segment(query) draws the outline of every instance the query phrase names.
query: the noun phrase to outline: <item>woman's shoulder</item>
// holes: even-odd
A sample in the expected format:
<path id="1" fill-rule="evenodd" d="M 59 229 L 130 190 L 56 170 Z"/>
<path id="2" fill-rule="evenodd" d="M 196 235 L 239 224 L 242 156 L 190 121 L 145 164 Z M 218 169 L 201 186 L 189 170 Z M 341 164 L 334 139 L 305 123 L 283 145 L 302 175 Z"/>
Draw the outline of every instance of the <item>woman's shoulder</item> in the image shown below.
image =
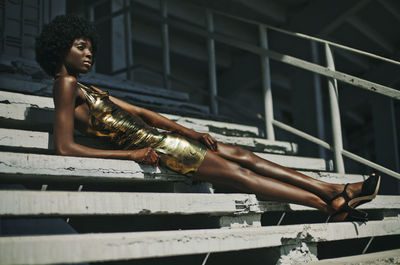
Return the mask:
<path id="1" fill-rule="evenodd" d="M 58 91 L 63 90 L 67 90 L 73 91 L 76 89 L 77 85 L 77 79 L 75 76 L 69 75 L 64 75 L 59 77 L 54 80 L 54 90 Z"/>
<path id="2" fill-rule="evenodd" d="M 59 98 L 65 99 L 66 98 L 75 98 L 77 95 L 77 80 L 75 76 L 69 75 L 64 75 L 59 77 L 54 80 L 53 93 L 53 97 L 54 99 Z"/>
<path id="3" fill-rule="evenodd" d="M 69 75 L 65 75 L 58 77 L 54 82 L 55 86 L 66 86 L 64 85 L 71 86 L 76 86 L 77 82 L 77 78 L 75 76 Z"/>

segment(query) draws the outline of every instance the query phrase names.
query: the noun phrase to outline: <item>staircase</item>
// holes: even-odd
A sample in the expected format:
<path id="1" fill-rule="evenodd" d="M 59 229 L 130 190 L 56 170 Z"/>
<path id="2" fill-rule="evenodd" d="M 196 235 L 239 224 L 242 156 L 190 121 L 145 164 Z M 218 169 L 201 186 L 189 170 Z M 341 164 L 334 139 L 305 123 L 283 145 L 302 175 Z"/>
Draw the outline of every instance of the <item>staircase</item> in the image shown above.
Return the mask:
<path id="1" fill-rule="evenodd" d="M 361 255 L 363 261 L 366 265 L 378 259 L 390 262 L 400 259 L 400 196 L 380 196 L 359 208 L 369 212 L 370 222 L 325 223 L 327 216 L 309 207 L 260 200 L 253 194 L 245 194 L 234 189 L 196 182 L 169 170 L 122 160 L 57 156 L 53 148 L 52 119 L 54 106 L 51 97 L 51 80 L 35 79 L 28 75 L 4 70 L 0 75 L 0 195 L 0 264 L 74 264 L 78 263 L 127 264 L 241 264 L 245 262 L 252 264 L 296 264 L 333 258 L 379 252 L 373 256 Z M 260 139 L 257 127 L 212 120 L 208 107 L 188 102 L 187 94 L 135 84 L 98 74 L 93 74 L 83 79 L 135 104 L 151 107 L 178 123 L 201 132 L 208 132 L 221 142 L 243 146 L 264 158 L 322 180 L 337 183 L 361 181 L 367 177 L 362 175 L 333 173 L 332 161 L 316 158 L 297 156 L 297 145 L 293 143 Z M 113 147 L 76 133 L 76 140 L 89 146 L 107 148 Z M 1 59 L 2 69 L 12 69 L 11 59 Z M 361 259 L 347 258 L 351 265 Z M 29 65 L 28 61 L 18 65 Z"/>

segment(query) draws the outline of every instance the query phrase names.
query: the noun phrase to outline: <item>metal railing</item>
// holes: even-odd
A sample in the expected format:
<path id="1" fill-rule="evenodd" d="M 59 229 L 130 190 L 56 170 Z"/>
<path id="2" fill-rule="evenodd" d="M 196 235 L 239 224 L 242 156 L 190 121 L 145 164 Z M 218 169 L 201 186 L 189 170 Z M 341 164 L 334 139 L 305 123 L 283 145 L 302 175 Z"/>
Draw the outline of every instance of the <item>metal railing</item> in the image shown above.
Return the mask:
<path id="1" fill-rule="evenodd" d="M 218 101 L 227 102 L 217 95 L 215 48 L 215 41 L 222 43 L 229 46 L 247 51 L 260 56 L 262 73 L 262 81 L 265 110 L 265 129 L 267 139 L 275 140 L 274 126 L 289 132 L 314 143 L 333 152 L 335 169 L 339 173 L 345 173 L 343 156 L 380 171 L 395 178 L 400 179 L 400 174 L 343 149 L 338 99 L 337 80 L 393 99 L 400 100 L 400 91 L 391 88 L 386 86 L 335 70 L 334 62 L 331 49 L 332 46 L 336 48 L 363 55 L 400 66 L 400 62 L 333 42 L 314 37 L 304 34 L 292 32 L 240 17 L 207 8 L 204 8 L 206 28 L 203 28 L 169 18 L 167 14 L 167 1 L 160 0 L 160 4 L 162 28 L 164 76 L 167 80 L 171 77 L 169 59 L 168 26 L 204 37 L 207 41 L 209 60 L 209 79 L 211 108 L 214 114 L 218 114 Z M 329 98 L 330 104 L 333 144 L 331 145 L 320 139 L 303 132 L 274 119 L 273 115 L 270 68 L 269 63 L 270 59 L 302 69 L 312 72 L 316 76 L 325 76 L 328 80 Z M 269 49 L 267 31 L 276 31 L 288 35 L 309 40 L 316 50 L 316 43 L 323 43 L 326 55 L 327 67 Z M 213 18 L 216 14 L 257 26 L 259 30 L 260 46 L 244 42 L 215 32 Z M 164 82 L 169 84 L 169 79 Z M 319 119 L 321 123 L 322 115 Z"/>

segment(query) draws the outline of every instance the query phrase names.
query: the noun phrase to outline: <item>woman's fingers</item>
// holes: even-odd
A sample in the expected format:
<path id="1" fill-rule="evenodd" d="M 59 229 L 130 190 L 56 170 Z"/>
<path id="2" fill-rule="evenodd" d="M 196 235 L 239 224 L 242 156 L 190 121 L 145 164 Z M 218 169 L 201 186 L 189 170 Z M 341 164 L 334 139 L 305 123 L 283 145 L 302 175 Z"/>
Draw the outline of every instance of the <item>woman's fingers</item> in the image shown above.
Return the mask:
<path id="1" fill-rule="evenodd" d="M 158 165 L 159 157 L 157 153 L 152 149 L 151 148 L 148 154 L 145 159 L 145 163 L 150 164 L 154 164 Z"/>
<path id="2" fill-rule="evenodd" d="M 206 145 L 207 147 L 213 151 L 217 151 L 217 142 L 212 136 L 208 134 L 204 134 L 203 137 L 203 141 Z"/>
<path id="3" fill-rule="evenodd" d="M 139 149 L 137 155 L 138 159 L 136 160 L 135 158 L 134 160 L 140 163 L 147 164 L 154 164 L 158 166 L 159 157 L 157 153 L 151 148 L 150 147 L 148 148 L 144 148 L 140 150 Z"/>

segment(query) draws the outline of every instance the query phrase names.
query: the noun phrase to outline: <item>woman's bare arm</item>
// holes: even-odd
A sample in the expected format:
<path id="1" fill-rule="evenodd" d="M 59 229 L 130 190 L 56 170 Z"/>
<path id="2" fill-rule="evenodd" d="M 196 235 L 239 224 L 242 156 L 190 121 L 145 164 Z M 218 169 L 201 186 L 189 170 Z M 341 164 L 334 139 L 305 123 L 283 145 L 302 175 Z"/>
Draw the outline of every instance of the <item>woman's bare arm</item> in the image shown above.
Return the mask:
<path id="1" fill-rule="evenodd" d="M 147 163 L 156 163 L 158 160 L 158 156 L 151 148 L 147 148 L 136 150 L 104 150 L 87 147 L 74 142 L 74 115 L 76 92 L 76 78 L 72 76 L 64 76 L 55 81 L 54 97 L 55 109 L 54 132 L 56 152 L 61 155 L 78 156 L 104 158 L 124 159 Z"/>
<path id="2" fill-rule="evenodd" d="M 211 136 L 207 133 L 200 133 L 193 130 L 185 127 L 176 123 L 165 117 L 157 113 L 147 109 L 137 106 L 133 105 L 122 100 L 114 97 L 110 96 L 110 100 L 133 115 L 136 115 L 143 119 L 145 122 L 151 126 L 169 131 L 178 133 L 191 139 L 197 140 L 203 142 L 209 148 L 214 151 L 218 150 L 217 149 L 217 141 Z M 93 86 L 90 86 L 98 91 L 102 91 L 101 90 Z"/>

